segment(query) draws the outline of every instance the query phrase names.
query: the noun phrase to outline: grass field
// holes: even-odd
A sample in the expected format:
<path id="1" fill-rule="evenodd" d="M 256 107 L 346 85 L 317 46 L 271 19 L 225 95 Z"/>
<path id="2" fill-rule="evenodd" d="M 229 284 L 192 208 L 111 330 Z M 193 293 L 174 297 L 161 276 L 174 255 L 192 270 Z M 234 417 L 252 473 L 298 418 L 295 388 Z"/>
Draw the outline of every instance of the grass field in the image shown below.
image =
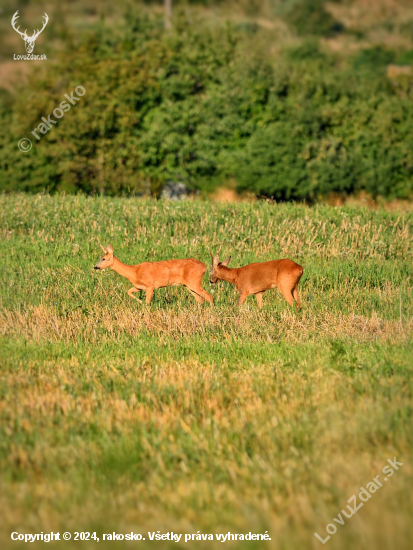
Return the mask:
<path id="1" fill-rule="evenodd" d="M 143 533 L 147 540 L 138 546 L 156 547 L 162 543 L 148 542 L 148 531 L 187 533 L 269 533 L 271 542 L 226 542 L 229 547 L 288 549 L 323 548 L 313 533 L 326 537 L 326 527 L 347 504 L 347 500 L 379 474 L 383 487 L 329 539 L 327 549 L 411 549 L 413 504 L 412 339 L 413 317 L 412 279 L 413 213 L 344 207 L 283 205 L 265 203 L 225 205 L 193 201 L 176 204 L 148 200 L 1 195 L 0 407 L 0 547 L 21 547 L 10 539 L 10 532 L 96 531 L 101 541 L 86 544 L 100 548 L 128 547 L 138 543 L 102 542 L 102 533 Z M 114 245 L 115 253 L 125 263 L 193 256 L 209 264 L 208 248 L 232 256 L 231 266 L 289 256 L 305 268 L 301 282 L 302 312 L 291 310 L 277 291 L 265 293 L 262 312 L 252 297 L 238 310 L 236 289 L 223 282 L 214 287 L 215 307 L 196 305 L 188 290 L 175 287 L 156 291 L 151 306 L 131 300 L 126 293 L 129 283 L 111 271 L 96 273 L 92 267 L 101 256 L 100 243 Z M 162 547 L 218 547 L 222 542 L 163 542 Z M 382 468 L 394 457 L 404 465 L 384 484 Z M 85 542 L 56 542 L 66 548 L 86 547 Z M 206 276 L 204 287 L 212 291 Z"/>

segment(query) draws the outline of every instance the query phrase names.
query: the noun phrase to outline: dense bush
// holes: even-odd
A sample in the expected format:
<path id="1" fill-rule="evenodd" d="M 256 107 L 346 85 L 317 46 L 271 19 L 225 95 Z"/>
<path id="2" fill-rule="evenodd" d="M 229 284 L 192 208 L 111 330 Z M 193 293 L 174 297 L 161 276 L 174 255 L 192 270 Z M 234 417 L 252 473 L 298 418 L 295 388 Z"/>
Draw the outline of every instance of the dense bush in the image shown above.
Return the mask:
<path id="1" fill-rule="evenodd" d="M 281 53 L 274 67 L 268 60 L 265 46 L 258 47 L 260 30 L 252 30 L 241 25 L 208 25 L 178 17 L 173 34 L 164 33 L 162 18 L 146 18 L 131 9 L 120 26 L 102 21 L 77 39 L 67 36 L 67 48 L 55 65 L 50 63 L 36 74 L 16 97 L 0 92 L 0 188 L 4 190 L 56 191 L 116 194 L 158 192 L 165 180 L 184 180 L 190 187 L 208 191 L 232 178 L 240 189 L 280 199 L 315 199 L 333 192 L 348 193 L 365 190 L 375 196 L 410 197 L 413 193 L 413 168 L 410 145 L 413 141 L 413 108 L 411 87 L 399 87 L 388 81 L 384 71 L 374 71 L 375 63 L 383 67 L 394 55 L 384 50 L 363 51 L 347 62 L 320 51 L 315 38 Z M 78 85 L 85 86 L 86 94 L 38 143 L 29 133 Z M 17 142 L 23 137 L 30 137 L 35 144 L 29 153 L 19 152 Z"/>
<path id="2" fill-rule="evenodd" d="M 396 55 L 394 51 L 379 46 L 374 47 L 361 50 L 359 54 L 355 56 L 353 64 L 356 70 L 363 69 L 367 69 L 372 71 L 376 71 L 386 67 L 389 64 L 394 62 L 396 58 Z"/>
<path id="3" fill-rule="evenodd" d="M 305 35 L 332 36 L 344 30 L 344 25 L 340 22 L 335 20 L 331 14 L 325 8 L 325 0 L 299 0 L 291 1 L 287 2 L 287 8 L 284 16 L 287 22 L 291 24 L 300 35 Z"/>

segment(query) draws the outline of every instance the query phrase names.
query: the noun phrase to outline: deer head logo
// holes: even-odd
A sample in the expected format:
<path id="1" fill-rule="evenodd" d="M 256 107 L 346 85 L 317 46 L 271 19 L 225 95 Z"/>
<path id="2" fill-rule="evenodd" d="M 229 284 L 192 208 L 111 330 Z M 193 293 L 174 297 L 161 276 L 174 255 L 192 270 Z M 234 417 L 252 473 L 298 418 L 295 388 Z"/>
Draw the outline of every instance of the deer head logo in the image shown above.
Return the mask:
<path id="1" fill-rule="evenodd" d="M 11 23 L 14 30 L 21 35 L 25 43 L 25 48 L 28 53 L 32 53 L 34 48 L 35 42 L 37 38 L 44 29 L 48 22 L 48 17 L 46 13 L 44 16 L 44 20 L 43 27 L 39 30 L 34 31 L 32 36 L 27 36 L 27 28 L 24 33 L 19 30 L 20 26 L 16 28 L 15 24 L 19 16 L 17 10 L 12 19 Z"/>

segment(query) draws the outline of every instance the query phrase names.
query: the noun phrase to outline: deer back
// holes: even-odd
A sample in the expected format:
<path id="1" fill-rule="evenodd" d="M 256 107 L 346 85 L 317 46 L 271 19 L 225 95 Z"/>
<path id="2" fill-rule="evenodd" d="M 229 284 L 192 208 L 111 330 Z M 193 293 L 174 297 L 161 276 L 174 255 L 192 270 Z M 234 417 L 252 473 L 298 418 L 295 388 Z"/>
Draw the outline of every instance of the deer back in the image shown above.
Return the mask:
<path id="1" fill-rule="evenodd" d="M 289 259 L 282 259 L 265 262 L 249 264 L 241 268 L 238 268 L 237 287 L 242 290 L 268 290 L 282 285 L 284 281 L 290 280 L 291 278 L 296 279 L 301 277 L 303 270 L 301 266 Z"/>
<path id="2" fill-rule="evenodd" d="M 169 260 L 153 262 L 145 262 L 135 266 L 136 277 L 139 283 L 146 285 L 150 285 L 155 282 L 157 286 L 170 286 L 182 284 L 186 285 L 190 284 L 192 280 L 201 280 L 206 271 L 206 265 L 199 260 L 190 258 L 191 259 L 173 260 Z"/>

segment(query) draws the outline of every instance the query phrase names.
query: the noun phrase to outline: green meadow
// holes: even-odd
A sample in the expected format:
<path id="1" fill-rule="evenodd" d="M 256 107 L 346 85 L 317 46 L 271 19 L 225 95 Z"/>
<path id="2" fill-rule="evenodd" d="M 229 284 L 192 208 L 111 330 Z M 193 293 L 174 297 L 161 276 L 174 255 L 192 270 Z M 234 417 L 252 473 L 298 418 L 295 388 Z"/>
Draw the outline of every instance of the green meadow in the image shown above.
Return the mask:
<path id="1" fill-rule="evenodd" d="M 1 195 L 0 286 L 0 542 L 3 548 L 26 546 L 10 540 L 10 533 L 96 532 L 101 541 L 53 543 L 66 547 L 126 548 L 138 542 L 103 542 L 102 533 L 143 533 L 139 547 L 218 547 L 222 542 L 150 542 L 147 532 L 204 533 L 269 533 L 270 541 L 225 542 L 230 548 L 315 549 L 324 547 L 313 534 L 327 537 L 326 525 L 333 523 L 338 528 L 325 547 L 331 549 L 404 549 L 411 548 L 413 503 L 413 444 L 412 399 L 413 383 L 412 212 L 266 202 L 223 204 L 194 200 L 176 203 L 146 199 L 98 198 L 18 194 L 11 196 Z M 252 296 L 238 309 L 236 288 L 221 282 L 212 288 L 206 274 L 203 286 L 214 295 L 215 306 L 199 306 L 184 287 L 158 289 L 150 306 L 127 297 L 129 282 L 112 271 L 96 272 L 92 268 L 102 255 L 99 244 L 112 244 L 118 258 L 128 264 L 172 258 L 195 257 L 210 266 L 209 251 L 232 257 L 230 268 L 287 256 L 305 268 L 299 287 L 303 310 L 290 309 L 278 291 L 265 292 L 262 311 Z M 333 521 L 351 498 L 378 475 L 383 486 L 343 525 Z M 382 468 L 395 457 L 403 464 L 385 483 Z"/>

